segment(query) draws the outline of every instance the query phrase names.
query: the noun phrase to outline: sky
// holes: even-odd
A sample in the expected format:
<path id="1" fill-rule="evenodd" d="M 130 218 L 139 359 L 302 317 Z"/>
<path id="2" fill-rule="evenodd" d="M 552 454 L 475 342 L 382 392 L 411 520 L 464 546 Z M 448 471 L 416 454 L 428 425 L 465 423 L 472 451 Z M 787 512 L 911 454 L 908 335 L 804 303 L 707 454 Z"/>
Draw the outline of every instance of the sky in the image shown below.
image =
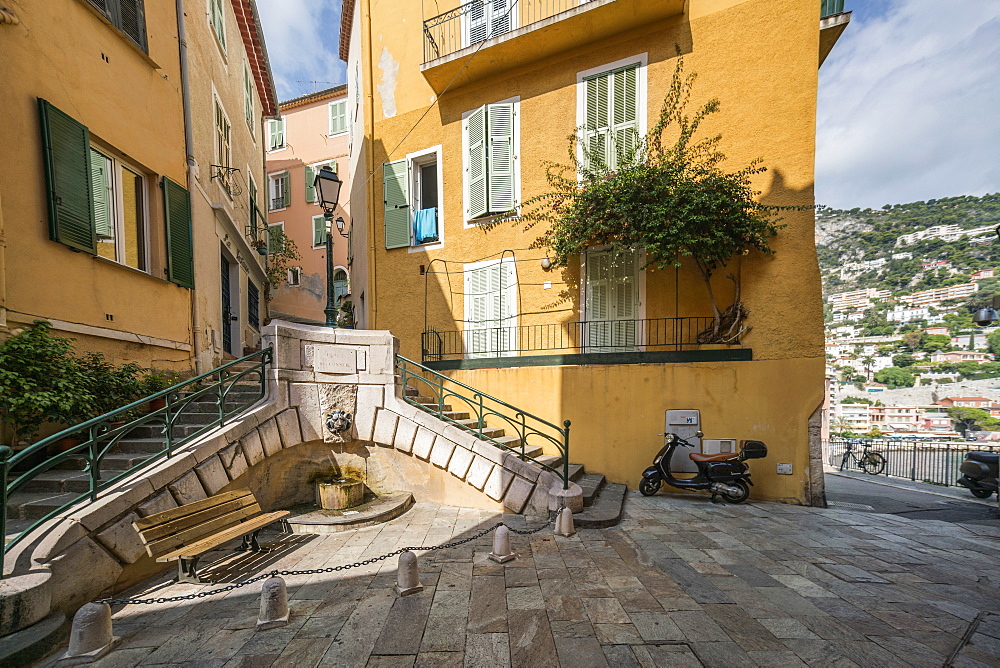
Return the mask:
<path id="1" fill-rule="evenodd" d="M 956 195 L 1000 192 L 1000 0 L 846 0 L 846 9 L 852 11 L 851 22 L 820 71 L 817 122 L 816 202 L 838 208 L 880 208 L 883 204 L 902 203 Z M 285 100 L 346 81 L 345 65 L 338 57 L 341 0 L 257 0 L 279 100 Z"/>
<path id="2" fill-rule="evenodd" d="M 1000 192 L 1000 0 L 847 0 L 845 9 L 852 10 L 851 22 L 820 71 L 817 123 L 816 203 L 842 208 L 879 208 L 886 203 L 904 203 L 948 196 Z"/>
<path id="3" fill-rule="evenodd" d="M 264 33 L 266 46 L 278 97 L 282 101 L 346 82 L 346 65 L 339 57 L 340 16 L 341 0 L 256 0 Z"/>

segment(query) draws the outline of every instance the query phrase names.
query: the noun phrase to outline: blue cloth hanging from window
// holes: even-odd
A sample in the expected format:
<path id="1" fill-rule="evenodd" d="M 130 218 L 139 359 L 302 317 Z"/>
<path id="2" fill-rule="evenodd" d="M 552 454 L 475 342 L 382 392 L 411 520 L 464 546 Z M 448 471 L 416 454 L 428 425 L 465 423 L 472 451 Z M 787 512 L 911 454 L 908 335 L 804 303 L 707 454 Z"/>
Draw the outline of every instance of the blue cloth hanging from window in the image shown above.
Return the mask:
<path id="1" fill-rule="evenodd" d="M 414 218 L 414 237 L 416 245 L 438 240 L 437 219 L 437 208 L 433 207 L 416 211 Z"/>

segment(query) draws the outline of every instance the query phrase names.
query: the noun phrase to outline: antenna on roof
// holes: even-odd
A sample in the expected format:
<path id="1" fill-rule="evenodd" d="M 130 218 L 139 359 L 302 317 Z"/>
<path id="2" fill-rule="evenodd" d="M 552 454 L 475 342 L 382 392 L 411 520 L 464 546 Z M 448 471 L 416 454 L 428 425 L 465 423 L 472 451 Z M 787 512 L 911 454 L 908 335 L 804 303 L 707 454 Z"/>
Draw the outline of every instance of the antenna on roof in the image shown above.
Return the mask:
<path id="1" fill-rule="evenodd" d="M 299 80 L 295 83 L 308 83 L 313 84 L 314 90 L 311 92 L 317 92 L 318 88 L 317 84 L 323 84 L 336 85 L 335 82 L 322 81 L 310 80 L 305 81 Z"/>

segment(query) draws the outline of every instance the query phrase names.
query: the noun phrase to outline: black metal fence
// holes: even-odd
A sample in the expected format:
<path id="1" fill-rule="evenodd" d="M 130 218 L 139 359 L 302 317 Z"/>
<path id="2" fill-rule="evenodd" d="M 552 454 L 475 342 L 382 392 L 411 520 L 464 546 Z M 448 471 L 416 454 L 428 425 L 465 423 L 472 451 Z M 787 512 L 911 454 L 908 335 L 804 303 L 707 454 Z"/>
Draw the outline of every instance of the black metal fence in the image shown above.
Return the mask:
<path id="1" fill-rule="evenodd" d="M 885 469 L 879 475 L 894 477 L 946 486 L 954 486 L 961 475 L 959 468 L 968 453 L 974 451 L 995 452 L 1000 451 L 1000 445 L 976 442 L 925 441 L 913 439 L 867 439 L 863 441 L 844 439 L 832 439 L 824 444 L 828 455 L 828 464 L 839 469 L 844 461 L 844 456 L 849 443 L 859 460 L 865 452 L 862 443 L 868 444 L 870 452 L 877 452 L 886 459 Z M 856 460 L 850 457 L 844 470 L 860 470 Z"/>
<path id="2" fill-rule="evenodd" d="M 476 327 L 471 322 L 466 329 L 446 331 L 429 330 L 422 334 L 423 361 L 469 358 L 489 358 L 539 353 L 610 353 L 661 350 L 680 350 L 724 347 L 726 344 L 705 344 L 699 342 L 700 335 L 711 328 L 714 319 L 710 317 L 679 317 L 631 320 L 581 321 L 570 322 L 504 326 Z"/>

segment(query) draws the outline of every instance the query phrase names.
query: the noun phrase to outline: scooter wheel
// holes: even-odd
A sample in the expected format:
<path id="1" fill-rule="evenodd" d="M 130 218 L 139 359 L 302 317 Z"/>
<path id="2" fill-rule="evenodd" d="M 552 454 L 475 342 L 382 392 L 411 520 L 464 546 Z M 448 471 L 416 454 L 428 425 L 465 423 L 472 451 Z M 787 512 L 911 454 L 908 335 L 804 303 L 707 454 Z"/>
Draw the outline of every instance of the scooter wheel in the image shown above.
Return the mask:
<path id="1" fill-rule="evenodd" d="M 981 499 L 989 498 L 993 494 L 992 490 L 978 489 L 970 489 L 970 491 L 974 497 Z"/>
<path id="2" fill-rule="evenodd" d="M 743 480 L 739 480 L 728 483 L 729 486 L 740 488 L 740 493 L 737 495 L 731 495 L 725 492 L 720 492 L 720 494 L 725 501 L 732 504 L 739 504 L 745 501 L 749 496 L 750 491 L 748 486 Z"/>
<path id="3" fill-rule="evenodd" d="M 640 493 L 645 496 L 651 496 L 656 494 L 661 487 L 662 481 L 659 477 L 645 477 L 640 481 L 639 488 Z"/>

